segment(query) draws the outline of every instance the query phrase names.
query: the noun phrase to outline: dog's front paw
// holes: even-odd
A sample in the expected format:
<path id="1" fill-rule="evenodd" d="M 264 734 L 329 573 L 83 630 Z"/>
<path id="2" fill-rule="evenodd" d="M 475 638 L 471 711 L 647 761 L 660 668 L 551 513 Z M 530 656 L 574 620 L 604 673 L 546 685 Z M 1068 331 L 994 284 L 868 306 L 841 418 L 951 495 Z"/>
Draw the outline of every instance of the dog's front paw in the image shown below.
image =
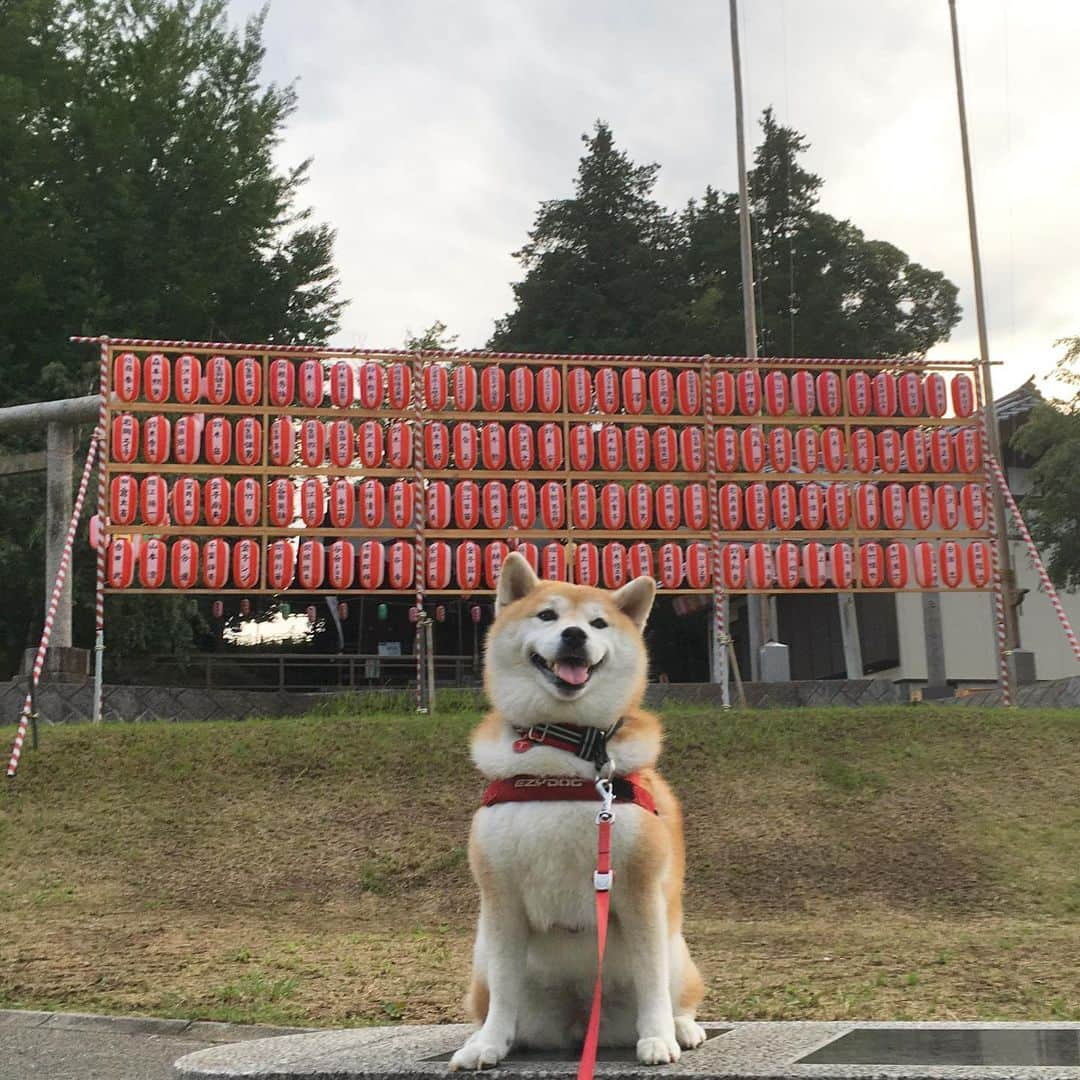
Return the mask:
<path id="1" fill-rule="evenodd" d="M 673 1038 L 654 1036 L 639 1039 L 636 1046 L 637 1060 L 645 1064 L 665 1064 L 677 1062 L 680 1056 L 679 1044 Z"/>
<path id="2" fill-rule="evenodd" d="M 674 1017 L 676 1039 L 681 1049 L 692 1049 L 698 1047 L 706 1041 L 707 1035 L 704 1029 L 690 1017 Z"/>
<path id="3" fill-rule="evenodd" d="M 461 1049 L 454 1054 L 449 1063 L 449 1071 L 477 1071 L 493 1067 L 499 1063 L 509 1050 L 509 1042 L 497 1042 L 487 1037 L 483 1037 L 483 1032 L 478 1032 L 465 1043 Z"/>

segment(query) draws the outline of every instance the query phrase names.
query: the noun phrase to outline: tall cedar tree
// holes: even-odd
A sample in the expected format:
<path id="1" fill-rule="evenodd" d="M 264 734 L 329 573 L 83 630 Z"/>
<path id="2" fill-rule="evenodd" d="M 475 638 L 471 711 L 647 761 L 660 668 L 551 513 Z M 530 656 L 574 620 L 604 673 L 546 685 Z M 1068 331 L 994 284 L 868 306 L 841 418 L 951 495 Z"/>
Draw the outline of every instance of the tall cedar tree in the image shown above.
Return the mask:
<path id="1" fill-rule="evenodd" d="M 96 391 L 97 352 L 66 344 L 68 334 L 82 332 L 181 338 L 321 342 L 336 330 L 341 309 L 332 257 L 333 232 L 296 204 L 309 163 L 281 172 L 272 159 L 297 98 L 292 87 L 260 86 L 263 16 L 254 17 L 240 33 L 228 27 L 226 0 L 7 0 L 0 8 L 0 250 L 4 250 L 4 286 L 0 291 L 0 403 L 78 395 Z M 20 648 L 36 641 L 42 618 L 43 477 L 0 480 L 0 582 L 7 610 L 0 638 L 0 667 L 13 668 Z M 171 647 L 192 637 L 194 623 L 187 603 L 135 599 L 110 601 L 110 659 Z M 93 592 L 84 540 L 76 558 L 77 639 L 88 641 Z M 30 449 L 41 441 L 7 439 L 5 448 Z"/>

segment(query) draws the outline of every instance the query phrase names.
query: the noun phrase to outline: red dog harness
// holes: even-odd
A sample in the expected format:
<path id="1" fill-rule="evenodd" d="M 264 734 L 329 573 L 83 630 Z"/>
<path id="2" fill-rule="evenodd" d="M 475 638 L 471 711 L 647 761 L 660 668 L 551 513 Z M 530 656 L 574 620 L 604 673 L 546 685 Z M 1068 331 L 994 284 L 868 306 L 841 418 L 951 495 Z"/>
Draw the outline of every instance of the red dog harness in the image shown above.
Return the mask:
<path id="1" fill-rule="evenodd" d="M 492 782 L 485 790 L 482 798 L 483 807 L 509 802 L 542 801 L 600 801 L 601 797 L 593 780 L 576 777 L 519 775 L 506 779 Z M 652 794 L 641 784 L 637 774 L 630 774 L 625 777 L 613 778 L 612 785 L 614 798 L 617 802 L 637 804 L 650 813 L 657 814 L 657 809 Z"/>

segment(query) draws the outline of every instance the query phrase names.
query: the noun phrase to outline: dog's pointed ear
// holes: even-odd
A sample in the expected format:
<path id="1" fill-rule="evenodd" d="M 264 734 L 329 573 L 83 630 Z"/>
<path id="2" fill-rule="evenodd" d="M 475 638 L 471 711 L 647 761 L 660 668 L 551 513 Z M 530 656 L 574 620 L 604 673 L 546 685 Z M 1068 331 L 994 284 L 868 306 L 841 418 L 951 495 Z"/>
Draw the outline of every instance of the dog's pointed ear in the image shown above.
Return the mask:
<path id="1" fill-rule="evenodd" d="M 653 578 L 644 575 L 636 578 L 612 594 L 612 600 L 641 630 L 645 625 L 655 598 L 656 584 Z"/>
<path id="2" fill-rule="evenodd" d="M 508 554 L 501 568 L 496 591 L 496 615 L 507 606 L 529 594 L 539 583 L 539 579 L 526 559 L 517 552 Z"/>

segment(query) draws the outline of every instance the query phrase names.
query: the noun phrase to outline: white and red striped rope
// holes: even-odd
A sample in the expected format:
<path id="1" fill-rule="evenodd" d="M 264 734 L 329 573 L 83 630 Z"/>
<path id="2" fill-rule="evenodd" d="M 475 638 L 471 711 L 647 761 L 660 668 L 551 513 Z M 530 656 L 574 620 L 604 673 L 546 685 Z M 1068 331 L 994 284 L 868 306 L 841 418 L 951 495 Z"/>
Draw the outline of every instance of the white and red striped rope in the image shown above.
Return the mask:
<path id="1" fill-rule="evenodd" d="M 104 634 L 104 605 L 106 546 L 107 538 L 106 475 L 107 455 L 109 388 L 111 351 L 108 339 L 100 339 L 100 366 L 99 371 L 100 397 L 98 426 L 102 443 L 102 449 L 98 463 L 97 511 L 100 525 L 97 549 L 95 601 L 95 626 L 97 634 Z"/>
<path id="2" fill-rule="evenodd" d="M 45 617 L 43 630 L 32 670 L 31 685 L 25 699 L 13 747 L 7 768 L 7 777 L 14 777 L 20 760 L 28 724 L 32 714 L 34 691 L 39 683 L 53 629 L 56 611 L 65 582 L 71 559 L 75 537 L 89 485 L 89 481 L 102 437 L 101 430 L 97 429 L 92 436 L 58 567 L 54 585 Z"/>
<path id="3" fill-rule="evenodd" d="M 1026 545 L 1029 555 L 1034 563 L 1044 589 L 1057 616 L 1076 659 L 1080 662 L 1080 641 L 1070 622 L 1037 548 L 1023 519 L 1019 508 L 1013 496 L 1004 473 L 996 459 L 987 457 L 988 466 Z"/>
<path id="4" fill-rule="evenodd" d="M 1006 613 L 998 539 L 996 517 L 990 485 L 986 484 L 991 509 L 987 519 L 993 588 L 994 627 L 998 669 L 1003 701 L 1006 706 L 1013 706 L 1013 690 L 1011 674 L 1006 654 L 1007 648 Z M 982 388 L 982 377 L 981 372 L 974 380 L 979 420 L 979 431 L 984 461 L 988 463 L 991 459 L 986 410 Z"/>
<path id="5" fill-rule="evenodd" d="M 711 562 L 714 614 L 714 643 L 713 654 L 720 668 L 718 676 L 722 679 L 724 698 L 726 705 L 727 655 L 725 609 L 725 595 L 722 575 L 718 484 L 714 421 L 714 393 L 711 357 L 706 356 L 703 360 L 702 378 L 703 384 L 704 426 L 706 447 Z"/>
<path id="6" fill-rule="evenodd" d="M 426 642 L 423 619 L 426 571 L 426 551 L 425 538 L 426 516 L 426 501 L 424 487 L 424 442 L 423 438 L 424 394 L 423 386 L 424 366 L 423 353 L 414 350 L 412 367 L 413 375 L 413 454 L 414 476 L 414 581 L 417 618 L 415 647 L 416 663 L 416 698 L 418 711 L 422 708 L 424 699 L 423 685 L 426 674 L 424 670 L 422 642 Z"/>

